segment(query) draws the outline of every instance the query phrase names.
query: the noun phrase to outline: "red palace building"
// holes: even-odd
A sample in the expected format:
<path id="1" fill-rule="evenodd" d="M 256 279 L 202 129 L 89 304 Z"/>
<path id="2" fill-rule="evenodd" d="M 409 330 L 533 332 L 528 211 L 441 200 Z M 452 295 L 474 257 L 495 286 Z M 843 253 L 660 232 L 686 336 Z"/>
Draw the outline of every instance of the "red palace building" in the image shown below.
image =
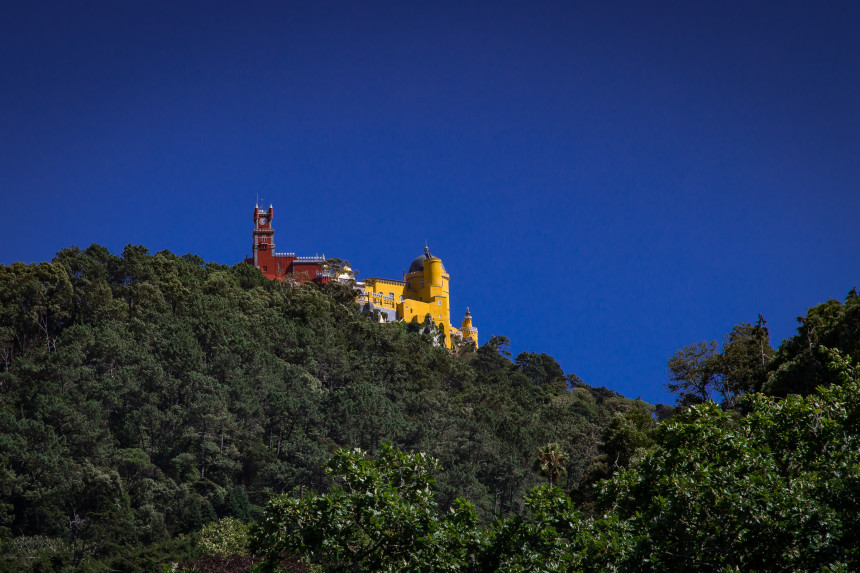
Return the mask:
<path id="1" fill-rule="evenodd" d="M 270 204 L 268 211 L 261 210 L 259 206 L 255 206 L 253 217 L 255 227 L 253 231 L 252 257 L 245 259 L 246 263 L 251 264 L 260 269 L 264 276 L 270 279 L 283 281 L 291 278 L 299 282 L 309 280 L 319 283 L 328 282 L 331 274 L 323 269 L 324 256 L 299 257 L 292 253 L 275 253 L 274 232 L 272 226 L 273 208 Z"/>

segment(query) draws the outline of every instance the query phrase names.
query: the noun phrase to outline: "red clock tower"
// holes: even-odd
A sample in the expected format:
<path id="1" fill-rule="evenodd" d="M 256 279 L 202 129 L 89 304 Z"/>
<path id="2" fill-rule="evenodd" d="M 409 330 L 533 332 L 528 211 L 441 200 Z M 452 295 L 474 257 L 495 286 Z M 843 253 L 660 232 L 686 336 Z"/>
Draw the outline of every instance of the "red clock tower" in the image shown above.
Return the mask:
<path id="1" fill-rule="evenodd" d="M 273 208 L 271 204 L 266 212 L 255 205 L 253 214 L 254 228 L 252 235 L 252 258 L 244 259 L 246 263 L 255 265 L 269 279 L 282 281 L 291 278 L 299 282 L 310 280 L 320 283 L 330 281 L 330 275 L 323 270 L 324 257 L 316 256 L 298 257 L 293 253 L 275 253 L 274 230 L 272 226 L 273 214 Z"/>
<path id="2" fill-rule="evenodd" d="M 260 257 L 267 263 L 274 253 L 274 241 L 273 239 L 274 231 L 271 225 L 273 217 L 273 207 L 270 205 L 268 212 L 263 211 L 257 206 L 254 210 L 254 221 L 255 227 L 253 233 L 253 242 L 252 246 L 253 252 L 253 264 L 261 269 Z"/>

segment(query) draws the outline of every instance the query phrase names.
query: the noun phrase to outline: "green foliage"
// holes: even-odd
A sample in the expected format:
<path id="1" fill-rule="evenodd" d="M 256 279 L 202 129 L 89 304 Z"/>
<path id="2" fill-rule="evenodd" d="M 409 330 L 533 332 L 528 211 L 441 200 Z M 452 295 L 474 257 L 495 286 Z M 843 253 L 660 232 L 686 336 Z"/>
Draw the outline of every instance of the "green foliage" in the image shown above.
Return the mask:
<path id="1" fill-rule="evenodd" d="M 360 450 L 339 450 L 327 467 L 337 485 L 328 494 L 316 494 L 297 499 L 283 496 L 270 501 L 252 539 L 252 550 L 264 557 L 262 571 L 275 571 L 282 555 L 297 553 L 328 571 L 346 570 L 361 571 L 396 571 L 411 570 L 432 571 L 459 570 L 468 555 L 468 547 L 476 521 L 470 506 L 460 502 L 444 524 L 439 519 L 431 488 L 434 482 L 432 473 L 439 469 L 436 461 L 424 454 L 402 453 L 385 444 L 375 460 Z"/>
<path id="2" fill-rule="evenodd" d="M 568 382 L 562 369 L 552 357 L 546 354 L 541 354 L 526 352 L 522 352 L 516 358 L 515 363 L 523 374 L 535 385 L 545 389 L 548 394 L 555 394 L 567 390 Z"/>
<path id="3" fill-rule="evenodd" d="M 721 375 L 721 392 L 728 402 L 735 396 L 760 391 L 765 383 L 767 369 L 773 357 L 774 352 L 769 343 L 769 336 L 764 319 L 759 314 L 759 321 L 755 325 L 744 323 L 735 326 L 725 339 L 720 356 L 719 368 Z"/>
<path id="4" fill-rule="evenodd" d="M 577 570 L 581 560 L 573 545 L 581 529 L 581 518 L 570 499 L 561 489 L 550 486 L 541 486 L 534 489 L 525 499 L 525 506 L 530 514 L 501 519 L 483 534 L 484 540 L 482 551 L 476 556 L 476 569 L 480 571 L 528 572 L 559 572 Z"/>
<path id="5" fill-rule="evenodd" d="M 854 571 L 860 564 L 860 370 L 835 350 L 827 350 L 830 371 L 841 382 L 807 397 L 794 396 L 781 400 L 755 394 L 743 398 L 740 411 L 722 409 L 712 402 L 692 406 L 658 428 L 652 449 L 607 480 L 600 482 L 595 517 L 583 517 L 563 490 L 548 486 L 537 487 L 524 499 L 524 513 L 502 517 L 489 527 L 482 528 L 468 511 L 441 518 L 429 508 L 427 459 L 420 454 L 402 454 L 389 449 L 375 461 L 359 452 L 339 452 L 331 466 L 345 486 L 327 495 L 300 499 L 281 498 L 271 503 L 256 542 L 274 557 L 283 552 L 298 551 L 331 570 L 389 571 L 668 571 Z M 607 433 L 614 434 L 639 418 L 635 413 Z M 412 535 L 405 534 L 401 525 L 408 524 Z"/>
<path id="6" fill-rule="evenodd" d="M 220 556 L 243 555 L 248 554 L 248 527 L 243 521 L 230 517 L 226 517 L 218 521 L 210 523 L 203 527 L 200 533 L 199 547 L 204 555 Z"/>
<path id="7" fill-rule="evenodd" d="M 766 393 L 776 396 L 786 396 L 790 394 L 809 395 L 818 387 L 838 382 L 838 378 L 828 367 L 828 358 L 819 351 L 821 347 L 833 348 L 853 357 L 860 357 L 860 298 L 853 289 L 848 295 L 844 303 L 832 299 L 809 309 L 806 315 L 798 317 L 799 326 L 795 335 L 781 344 L 771 362 L 763 389 Z"/>
<path id="8" fill-rule="evenodd" d="M 623 414 L 617 414 L 603 432 L 603 442 L 600 448 L 612 468 L 627 468 L 636 457 L 641 455 L 654 444 L 655 422 L 649 415 L 638 408 L 633 408 Z"/>
<path id="9" fill-rule="evenodd" d="M 854 570 L 860 563 L 858 548 L 860 489 L 860 400 L 857 371 L 836 353 L 830 353 L 831 367 L 842 383 L 805 398 L 794 396 L 781 401 L 755 394 L 743 400 L 744 418 L 709 403 L 693 407 L 659 428 L 658 449 L 633 468 L 620 473 L 602 487 L 598 508 L 618 517 L 638 534 L 631 547 L 638 564 L 626 563 L 627 570 L 675 570 L 810 571 L 847 564 Z"/>
<path id="10" fill-rule="evenodd" d="M 639 407 L 635 407 L 623 413 L 617 413 L 607 427 L 603 430 L 599 453 L 593 457 L 592 461 L 573 491 L 574 497 L 581 504 L 583 509 L 590 509 L 595 497 L 595 484 L 601 480 L 609 478 L 617 472 L 640 460 L 655 444 L 656 423 L 648 413 Z"/>

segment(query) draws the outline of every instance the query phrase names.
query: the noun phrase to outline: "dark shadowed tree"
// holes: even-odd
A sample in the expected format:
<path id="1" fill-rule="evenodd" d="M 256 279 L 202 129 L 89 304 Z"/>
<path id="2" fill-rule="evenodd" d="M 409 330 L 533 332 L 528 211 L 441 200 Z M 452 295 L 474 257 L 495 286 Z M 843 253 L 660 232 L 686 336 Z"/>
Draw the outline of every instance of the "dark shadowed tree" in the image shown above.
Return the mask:
<path id="1" fill-rule="evenodd" d="M 696 404 L 711 400 L 718 382 L 717 347 L 717 341 L 710 341 L 690 345 L 678 350 L 668 362 L 668 381 L 667 388 L 672 392 L 678 394 L 678 405 L 689 405 Z"/>

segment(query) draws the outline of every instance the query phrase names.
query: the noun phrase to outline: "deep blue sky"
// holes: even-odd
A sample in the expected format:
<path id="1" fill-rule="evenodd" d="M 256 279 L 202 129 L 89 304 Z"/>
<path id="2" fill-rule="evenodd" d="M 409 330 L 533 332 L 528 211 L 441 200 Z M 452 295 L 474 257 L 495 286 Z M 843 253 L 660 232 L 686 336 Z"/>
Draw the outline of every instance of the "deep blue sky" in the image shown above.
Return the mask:
<path id="1" fill-rule="evenodd" d="M 361 275 L 397 278 L 427 242 L 451 273 L 453 318 L 459 319 L 469 304 L 484 342 L 494 333 L 511 337 L 513 350 L 545 352 L 590 383 L 656 402 L 673 402 L 664 388 L 666 360 L 682 345 L 723 336 L 735 324 L 765 315 L 776 343 L 795 332 L 795 317 L 831 297 L 842 299 L 860 279 L 860 2 L 684 2 L 233 2 L 20 2 L 4 4 L 0 35 L 0 263 L 49 260 L 61 247 L 99 243 L 118 253 L 130 242 L 232 264 L 250 252 L 251 212 L 258 194 L 264 204 L 274 203 L 277 250 L 348 258 Z"/>

